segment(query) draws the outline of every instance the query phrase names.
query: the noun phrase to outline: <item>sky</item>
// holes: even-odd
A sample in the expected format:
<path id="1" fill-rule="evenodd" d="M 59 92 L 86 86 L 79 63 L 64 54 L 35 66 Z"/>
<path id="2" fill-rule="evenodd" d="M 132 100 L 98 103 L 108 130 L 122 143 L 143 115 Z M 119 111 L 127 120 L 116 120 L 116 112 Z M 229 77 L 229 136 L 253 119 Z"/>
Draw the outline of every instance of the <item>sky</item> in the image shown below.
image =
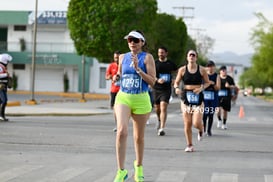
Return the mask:
<path id="1" fill-rule="evenodd" d="M 188 31 L 191 36 L 197 39 L 202 35 L 208 36 L 215 40 L 215 43 L 213 49 L 213 53 L 229 52 L 233 52 L 239 55 L 246 54 L 255 52 L 249 40 L 250 39 L 252 30 L 258 22 L 258 18 L 253 14 L 256 12 L 261 12 L 269 20 L 273 22 L 273 0 L 187 0 L 158 0 L 158 5 L 160 12 L 165 13 L 172 14 L 176 16 L 193 16 L 193 18 L 185 18 L 184 20 L 188 27 Z M 195 9 L 187 9 L 183 10 L 176 7 L 192 7 Z"/>
<path id="2" fill-rule="evenodd" d="M 209 37 L 215 40 L 212 53 L 232 52 L 239 55 L 253 53 L 254 51 L 249 41 L 252 29 L 257 25 L 258 21 L 257 17 L 253 14 L 256 12 L 261 12 L 269 20 L 273 22 L 273 0 L 187 0 L 157 0 L 159 12 L 174 15 L 178 17 L 185 17 L 184 20 L 188 28 L 188 32 L 193 38 L 198 40 L 198 38 L 204 35 Z M 36 0 L 0 0 L 0 10 L 34 10 Z M 69 0 L 38 0 L 38 11 L 53 10 L 67 10 Z M 188 9 L 181 9 L 181 7 L 191 7 Z M 187 17 L 193 17 L 191 18 L 185 18 Z"/>

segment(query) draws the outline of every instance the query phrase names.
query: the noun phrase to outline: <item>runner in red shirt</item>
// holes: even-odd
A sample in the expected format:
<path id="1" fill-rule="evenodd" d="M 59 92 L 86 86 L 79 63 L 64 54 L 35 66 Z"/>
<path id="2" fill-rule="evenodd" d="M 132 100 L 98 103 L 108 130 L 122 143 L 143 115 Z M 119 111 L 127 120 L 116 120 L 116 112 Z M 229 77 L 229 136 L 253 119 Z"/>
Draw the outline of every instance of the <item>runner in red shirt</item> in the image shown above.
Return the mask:
<path id="1" fill-rule="evenodd" d="M 107 81 L 108 80 L 111 80 L 110 100 L 110 106 L 112 110 L 114 107 L 114 106 L 116 95 L 120 88 L 120 82 L 118 81 L 113 81 L 115 80 L 114 77 L 116 76 L 118 69 L 118 62 L 120 53 L 119 51 L 115 51 L 114 54 L 112 63 L 108 66 L 105 77 Z M 115 111 L 114 113 L 115 123 L 116 121 Z M 116 127 L 112 130 L 115 132 L 116 132 Z"/>

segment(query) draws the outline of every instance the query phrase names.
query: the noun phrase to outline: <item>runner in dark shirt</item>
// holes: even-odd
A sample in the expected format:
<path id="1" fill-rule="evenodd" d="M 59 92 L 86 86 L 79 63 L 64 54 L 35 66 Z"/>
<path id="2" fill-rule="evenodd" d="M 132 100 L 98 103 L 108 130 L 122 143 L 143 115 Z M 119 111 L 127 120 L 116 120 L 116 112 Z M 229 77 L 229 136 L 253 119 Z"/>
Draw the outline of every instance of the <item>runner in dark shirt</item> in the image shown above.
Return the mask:
<path id="1" fill-rule="evenodd" d="M 177 70 L 177 66 L 171 61 L 167 58 L 168 52 L 167 48 L 165 47 L 159 47 L 158 50 L 158 60 L 155 61 L 156 71 L 156 75 L 157 79 L 155 84 L 153 88 L 153 92 L 155 109 L 157 116 L 158 120 L 158 124 L 157 128 L 159 137 L 160 136 L 164 136 L 165 134 L 165 129 L 167 117 L 167 109 L 171 95 L 172 91 L 172 73 L 176 71 Z"/>

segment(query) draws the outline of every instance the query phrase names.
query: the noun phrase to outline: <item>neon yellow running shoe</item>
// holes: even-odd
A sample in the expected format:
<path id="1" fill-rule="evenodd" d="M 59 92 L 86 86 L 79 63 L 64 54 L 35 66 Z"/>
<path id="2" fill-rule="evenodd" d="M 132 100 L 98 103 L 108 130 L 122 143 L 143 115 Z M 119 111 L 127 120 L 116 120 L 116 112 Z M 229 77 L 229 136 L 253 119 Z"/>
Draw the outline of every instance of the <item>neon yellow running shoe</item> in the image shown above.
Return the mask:
<path id="1" fill-rule="evenodd" d="M 143 167 L 144 166 L 137 166 L 137 162 L 135 159 L 134 164 L 134 172 L 135 170 L 134 178 L 135 182 L 144 182 Z"/>
<path id="2" fill-rule="evenodd" d="M 114 182 L 124 182 L 128 177 L 128 171 L 124 169 L 125 170 L 120 170 L 120 168 L 117 172 L 116 176 L 114 180 Z"/>

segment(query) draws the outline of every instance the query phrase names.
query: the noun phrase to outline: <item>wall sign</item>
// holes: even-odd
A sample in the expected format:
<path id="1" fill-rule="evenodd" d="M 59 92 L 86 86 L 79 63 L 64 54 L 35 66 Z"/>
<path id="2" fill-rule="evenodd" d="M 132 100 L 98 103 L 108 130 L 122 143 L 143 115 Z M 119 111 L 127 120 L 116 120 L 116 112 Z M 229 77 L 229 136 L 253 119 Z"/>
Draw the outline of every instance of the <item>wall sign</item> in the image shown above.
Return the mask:
<path id="1" fill-rule="evenodd" d="M 65 11 L 43 11 L 41 12 L 37 12 L 37 24 L 66 24 L 67 22 L 67 12 Z M 33 11 L 34 12 L 29 12 L 28 20 L 29 24 L 33 24 L 35 19 L 35 12 Z"/>

